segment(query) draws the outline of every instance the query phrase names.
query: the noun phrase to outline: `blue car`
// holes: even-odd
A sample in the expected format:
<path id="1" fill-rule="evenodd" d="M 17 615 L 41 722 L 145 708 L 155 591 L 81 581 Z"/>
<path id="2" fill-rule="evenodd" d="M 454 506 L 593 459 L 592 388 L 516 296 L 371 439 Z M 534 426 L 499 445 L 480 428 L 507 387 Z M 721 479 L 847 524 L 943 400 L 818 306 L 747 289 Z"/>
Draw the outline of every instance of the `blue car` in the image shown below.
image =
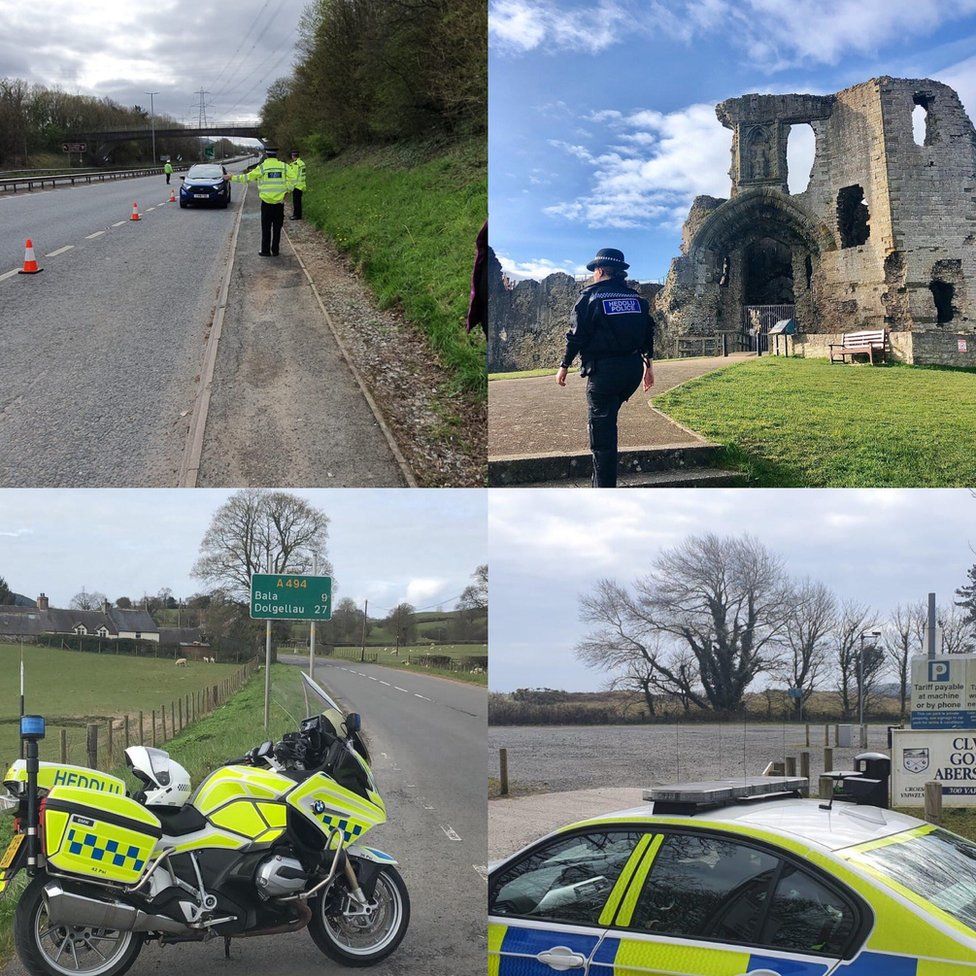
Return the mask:
<path id="1" fill-rule="evenodd" d="M 181 208 L 203 204 L 225 208 L 229 205 L 231 198 L 230 183 L 224 180 L 225 168 L 218 164 L 196 164 L 190 168 L 183 180 L 180 189 L 179 203 Z"/>

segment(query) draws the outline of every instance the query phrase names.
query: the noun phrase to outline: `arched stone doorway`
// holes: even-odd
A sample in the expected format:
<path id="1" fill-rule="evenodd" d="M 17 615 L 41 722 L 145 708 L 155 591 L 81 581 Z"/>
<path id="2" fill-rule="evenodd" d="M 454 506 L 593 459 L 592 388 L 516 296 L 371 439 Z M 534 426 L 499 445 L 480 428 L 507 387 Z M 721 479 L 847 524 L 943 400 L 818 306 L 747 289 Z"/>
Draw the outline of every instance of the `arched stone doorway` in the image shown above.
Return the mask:
<path id="1" fill-rule="evenodd" d="M 759 187 L 741 191 L 715 209 L 702 224 L 689 244 L 688 254 L 696 273 L 696 298 L 711 310 L 715 332 L 746 336 L 761 320 L 763 331 L 768 330 L 770 315 L 756 315 L 756 309 L 771 309 L 774 316 L 796 318 L 799 332 L 814 329 L 814 296 L 821 253 L 837 248 L 831 231 L 817 221 L 793 198 L 777 189 Z"/>

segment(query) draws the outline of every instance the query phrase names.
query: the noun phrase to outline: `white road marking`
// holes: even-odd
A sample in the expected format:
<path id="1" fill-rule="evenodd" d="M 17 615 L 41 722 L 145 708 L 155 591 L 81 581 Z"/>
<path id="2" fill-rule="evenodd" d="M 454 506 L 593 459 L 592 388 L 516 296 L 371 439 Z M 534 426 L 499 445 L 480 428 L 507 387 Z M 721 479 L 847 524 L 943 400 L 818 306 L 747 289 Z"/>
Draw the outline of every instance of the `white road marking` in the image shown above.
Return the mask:
<path id="1" fill-rule="evenodd" d="M 386 681 L 380 680 L 380 682 L 379 683 L 385 686 L 390 687 L 390 683 Z"/>
<path id="2" fill-rule="evenodd" d="M 473 867 L 476 872 L 487 884 L 488 878 L 488 872 L 486 866 L 478 865 L 473 865 Z"/>
<path id="3" fill-rule="evenodd" d="M 394 686 L 396 690 L 397 690 L 404 693 L 409 693 L 408 690 L 399 686 Z"/>
<path id="4" fill-rule="evenodd" d="M 52 257 L 57 256 L 66 252 L 74 248 L 74 245 L 68 245 L 48 253 L 45 257 Z"/>
<path id="5" fill-rule="evenodd" d="M 460 842 L 462 839 L 450 825 L 441 825 L 441 829 L 450 841 Z"/>
<path id="6" fill-rule="evenodd" d="M 87 235 L 85 239 L 90 240 L 94 239 L 105 234 L 107 231 L 102 230 L 89 235 Z"/>
<path id="7" fill-rule="evenodd" d="M 1 275 L 0 276 L 0 281 L 4 280 L 18 273 L 20 269 L 16 268 Z"/>
<path id="8" fill-rule="evenodd" d="M 414 696 L 429 702 L 433 700 L 431 699 L 418 693 L 414 693 Z"/>
<path id="9" fill-rule="evenodd" d="M 129 221 L 123 220 L 112 224 L 112 227 L 116 227 L 121 226 Z"/>
<path id="10" fill-rule="evenodd" d="M 369 675 L 369 680 L 377 681 L 378 679 L 374 676 Z"/>
<path id="11" fill-rule="evenodd" d="M 154 207 L 156 206 L 152 207 L 148 207 L 145 211 L 142 212 L 150 212 L 157 208 Z"/>

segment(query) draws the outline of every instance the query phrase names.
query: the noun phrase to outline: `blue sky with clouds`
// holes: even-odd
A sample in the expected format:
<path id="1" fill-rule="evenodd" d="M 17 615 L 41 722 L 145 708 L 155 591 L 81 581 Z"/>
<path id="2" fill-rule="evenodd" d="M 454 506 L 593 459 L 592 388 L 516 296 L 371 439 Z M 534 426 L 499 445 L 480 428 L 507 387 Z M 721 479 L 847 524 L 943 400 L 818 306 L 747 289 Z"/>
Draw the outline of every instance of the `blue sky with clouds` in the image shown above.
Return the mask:
<path id="1" fill-rule="evenodd" d="M 490 579 L 490 688 L 504 692 L 527 686 L 589 691 L 606 687 L 611 675 L 589 669 L 576 660 L 573 649 L 588 627 L 578 619 L 579 596 L 605 576 L 627 583 L 648 571 L 656 555 L 690 535 L 713 531 L 722 534 L 751 533 L 784 559 L 791 575 L 823 580 L 838 596 L 873 606 L 881 621 L 894 606 L 926 599 L 927 592 L 935 592 L 940 604 L 951 604 L 955 588 L 965 584 L 967 569 L 976 562 L 976 498 L 966 489 L 878 490 L 727 489 L 666 489 L 632 492 L 569 492 L 562 490 L 492 489 L 489 502 Z"/>
<path id="2" fill-rule="evenodd" d="M 55 606 L 66 606 L 73 595 L 83 588 L 104 592 L 111 600 L 123 594 L 135 598 L 168 587 L 180 598 L 202 589 L 190 574 L 202 538 L 214 512 L 232 492 L 206 489 L 0 490 L 0 572 L 13 590 L 33 598 L 43 590 Z M 419 608 L 439 604 L 450 610 L 478 564 L 487 559 L 486 500 L 483 490 L 334 489 L 297 491 L 330 516 L 328 555 L 334 564 L 338 598 L 369 599 L 371 616 L 406 600 Z"/>
<path id="3" fill-rule="evenodd" d="M 663 280 L 680 241 L 680 225 L 695 194 L 728 195 L 731 134 L 715 118 L 713 105 L 726 98 L 752 92 L 833 92 L 876 76 L 932 77 L 955 86 L 972 116 L 976 116 L 976 0 L 628 0 L 490 0 L 490 205 L 492 245 L 510 276 L 540 278 L 556 269 L 578 274 L 599 246 L 623 248 L 637 278 Z M 790 141 L 790 162 L 794 188 L 810 170 L 813 133 Z"/>

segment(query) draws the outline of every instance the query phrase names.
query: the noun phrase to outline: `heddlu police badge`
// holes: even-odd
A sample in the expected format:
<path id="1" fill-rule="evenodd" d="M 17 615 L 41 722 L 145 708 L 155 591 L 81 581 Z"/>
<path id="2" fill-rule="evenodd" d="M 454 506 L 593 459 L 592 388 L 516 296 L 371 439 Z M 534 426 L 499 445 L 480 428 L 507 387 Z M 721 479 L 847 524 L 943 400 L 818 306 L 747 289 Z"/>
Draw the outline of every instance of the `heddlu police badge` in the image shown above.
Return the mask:
<path id="1" fill-rule="evenodd" d="M 903 753 L 903 764 L 906 771 L 915 774 L 919 774 L 925 772 L 929 766 L 929 749 L 927 748 L 906 748 Z"/>
<path id="2" fill-rule="evenodd" d="M 618 298 L 610 298 L 602 300 L 602 304 L 605 315 L 610 315 L 631 314 L 640 313 L 641 309 L 639 299 L 635 297 L 620 297 Z"/>

